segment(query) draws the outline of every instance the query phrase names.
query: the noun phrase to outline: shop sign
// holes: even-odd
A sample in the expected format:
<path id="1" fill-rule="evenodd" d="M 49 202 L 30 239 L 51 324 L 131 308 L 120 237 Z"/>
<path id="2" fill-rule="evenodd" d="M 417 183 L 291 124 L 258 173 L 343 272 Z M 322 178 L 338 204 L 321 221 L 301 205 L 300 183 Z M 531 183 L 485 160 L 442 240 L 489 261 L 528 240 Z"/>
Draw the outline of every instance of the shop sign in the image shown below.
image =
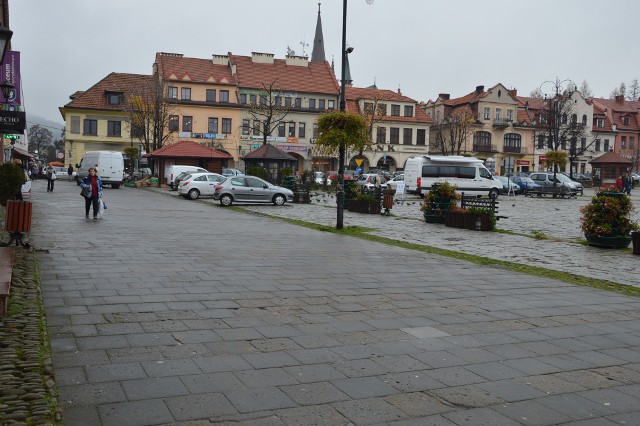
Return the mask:
<path id="1" fill-rule="evenodd" d="M 19 111 L 0 111 L 0 132 L 8 134 L 24 134 L 26 123 L 26 119 L 25 112 Z"/>
<path id="2" fill-rule="evenodd" d="M 516 165 L 524 166 L 528 166 L 530 163 L 530 161 L 528 160 L 516 160 Z"/>
<path id="3" fill-rule="evenodd" d="M 544 163 L 546 161 L 546 157 L 544 156 L 539 156 L 539 163 Z"/>

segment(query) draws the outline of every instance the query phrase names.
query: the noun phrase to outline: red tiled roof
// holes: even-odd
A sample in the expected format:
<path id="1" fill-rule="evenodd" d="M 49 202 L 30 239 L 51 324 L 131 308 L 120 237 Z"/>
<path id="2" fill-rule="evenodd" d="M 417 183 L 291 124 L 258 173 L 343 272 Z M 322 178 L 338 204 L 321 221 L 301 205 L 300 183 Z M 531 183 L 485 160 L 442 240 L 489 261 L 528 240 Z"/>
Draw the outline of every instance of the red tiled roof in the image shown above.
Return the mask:
<path id="1" fill-rule="evenodd" d="M 125 102 L 129 96 L 137 93 L 141 93 L 139 90 L 153 82 L 153 77 L 149 75 L 129 74 L 112 72 L 90 88 L 84 92 L 78 91 L 71 95 L 72 99 L 69 103 L 65 105 L 65 108 L 79 108 L 109 110 L 119 111 L 123 111 L 123 104 L 117 105 L 108 104 L 106 94 L 108 92 L 122 93 L 124 97 L 123 102 Z"/>
<path id="2" fill-rule="evenodd" d="M 156 53 L 156 63 L 158 67 L 158 71 L 164 81 L 184 81 L 198 83 L 210 83 L 236 85 L 236 77 L 232 75 L 230 67 L 227 65 L 214 64 L 211 59 L 206 59 L 185 57 L 179 54 Z"/>
<path id="3" fill-rule="evenodd" d="M 328 62 L 308 62 L 308 66 L 287 65 L 285 59 L 274 59 L 273 63 L 256 63 L 252 61 L 252 57 L 234 55 L 230 54 L 231 63 L 237 65 L 237 81 L 240 87 L 253 88 L 259 89 L 276 81 L 275 87 L 284 90 L 338 95 L 340 90 L 337 80 Z"/>
<path id="4" fill-rule="evenodd" d="M 227 159 L 234 158 L 230 155 L 193 141 L 182 140 L 172 144 L 166 145 L 146 155 L 152 157 L 184 158 L 220 158 Z"/>
<path id="5" fill-rule="evenodd" d="M 255 150 L 250 152 L 242 157 L 244 159 L 271 159 L 292 160 L 296 160 L 294 157 L 288 154 L 284 151 L 268 143 Z"/>
<path id="6" fill-rule="evenodd" d="M 414 106 L 414 117 L 394 116 L 386 115 L 379 121 L 394 122 L 429 123 L 433 123 L 432 118 L 421 108 L 419 108 L 417 102 L 413 99 L 393 91 L 389 90 L 365 88 L 347 87 L 345 92 L 346 102 L 346 110 L 353 113 L 364 115 L 364 112 L 360 110 L 358 100 L 363 100 L 394 102 L 392 101 L 410 103 Z M 388 112 L 390 107 L 388 104 L 387 110 Z"/>
<path id="7" fill-rule="evenodd" d="M 610 151 L 590 161 L 591 164 L 616 163 L 623 164 L 633 164 L 633 160 L 626 159 L 619 154 L 612 151 Z"/>

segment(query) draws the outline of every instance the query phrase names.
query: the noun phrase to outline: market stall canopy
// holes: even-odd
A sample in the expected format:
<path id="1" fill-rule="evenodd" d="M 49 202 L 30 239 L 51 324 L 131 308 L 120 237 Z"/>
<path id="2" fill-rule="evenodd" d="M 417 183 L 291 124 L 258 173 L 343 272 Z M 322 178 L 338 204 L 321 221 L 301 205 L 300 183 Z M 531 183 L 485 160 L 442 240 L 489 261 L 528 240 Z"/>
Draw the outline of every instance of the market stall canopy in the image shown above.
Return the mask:
<path id="1" fill-rule="evenodd" d="M 56 161 L 52 161 L 54 162 L 49 162 L 48 165 L 51 166 L 63 167 L 65 166 L 64 163 Z"/>

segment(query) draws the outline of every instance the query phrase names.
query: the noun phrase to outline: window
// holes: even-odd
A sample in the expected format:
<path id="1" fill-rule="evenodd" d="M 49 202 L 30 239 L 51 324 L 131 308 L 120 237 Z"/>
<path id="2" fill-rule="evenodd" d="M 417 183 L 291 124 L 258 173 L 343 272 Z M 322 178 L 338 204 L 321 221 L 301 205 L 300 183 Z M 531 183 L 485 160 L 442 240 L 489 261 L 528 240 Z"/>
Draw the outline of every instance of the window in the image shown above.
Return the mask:
<path id="1" fill-rule="evenodd" d="M 249 131 L 250 121 L 249 119 L 243 119 L 242 122 L 242 135 L 249 135 Z"/>
<path id="2" fill-rule="evenodd" d="M 119 121 L 108 121 L 107 134 L 109 136 L 121 136 L 121 122 Z"/>
<path id="3" fill-rule="evenodd" d="M 387 104 L 381 103 L 382 104 L 378 104 L 377 113 L 384 116 L 387 114 Z"/>
<path id="4" fill-rule="evenodd" d="M 288 137 L 295 137 L 295 122 L 290 122 L 288 125 Z"/>
<path id="5" fill-rule="evenodd" d="M 218 118 L 214 118 L 210 117 L 208 119 L 208 133 L 218 134 Z"/>
<path id="6" fill-rule="evenodd" d="M 413 140 L 413 129 L 409 128 L 404 128 L 403 131 L 403 144 L 406 145 L 412 145 Z"/>
<path id="7" fill-rule="evenodd" d="M 335 101 L 333 100 L 328 100 L 328 109 L 335 109 Z"/>
<path id="8" fill-rule="evenodd" d="M 274 101 L 274 105 L 280 107 L 282 103 L 281 98 L 280 96 L 275 96 Z"/>
<path id="9" fill-rule="evenodd" d="M 507 120 L 511 122 L 513 121 L 513 110 L 508 110 L 506 111 L 507 115 Z"/>
<path id="10" fill-rule="evenodd" d="M 404 109 L 404 116 L 407 117 L 413 117 L 413 106 L 405 106 Z"/>
<path id="11" fill-rule="evenodd" d="M 222 121 L 222 133 L 224 133 L 226 135 L 231 134 L 231 119 L 229 118 L 223 118 Z"/>
<path id="12" fill-rule="evenodd" d="M 88 135 L 97 135 L 97 120 L 87 119 L 85 119 L 83 125 L 83 134 Z"/>
<path id="13" fill-rule="evenodd" d="M 183 116 L 183 120 L 182 129 L 183 132 L 190 132 L 192 131 L 192 127 L 193 117 L 191 116 Z"/>
<path id="14" fill-rule="evenodd" d="M 399 116 L 400 114 L 400 105 L 391 104 L 391 116 Z"/>
<path id="15" fill-rule="evenodd" d="M 604 151 L 607 152 L 608 152 L 610 147 L 609 146 L 609 141 L 610 140 L 606 139 L 604 141 Z"/>
<path id="16" fill-rule="evenodd" d="M 586 149 L 586 138 L 582 138 L 581 141 L 581 149 L 583 153 Z"/>
<path id="17" fill-rule="evenodd" d="M 286 97 L 285 100 L 285 107 L 291 107 L 292 103 L 292 98 L 290 97 Z"/>
<path id="18" fill-rule="evenodd" d="M 309 108 L 311 108 L 315 109 L 316 107 L 316 99 L 309 99 Z"/>
<path id="19" fill-rule="evenodd" d="M 486 120 L 490 120 L 490 108 L 488 107 L 484 107 L 483 110 L 483 119 Z"/>
<path id="20" fill-rule="evenodd" d="M 600 152 L 601 150 L 601 143 L 600 139 L 596 139 L 595 142 L 595 152 Z"/>
<path id="21" fill-rule="evenodd" d="M 583 126 L 587 126 L 587 116 L 586 114 L 582 116 L 582 124 Z"/>
<path id="22" fill-rule="evenodd" d="M 621 136 L 621 144 L 620 148 L 623 149 L 627 148 L 626 147 L 627 136 L 626 138 L 626 136 Z"/>
<path id="23" fill-rule="evenodd" d="M 416 140 L 416 145 L 422 145 L 422 146 L 426 145 L 426 130 L 424 129 L 417 129 Z"/>
<path id="24" fill-rule="evenodd" d="M 317 122 L 314 122 L 313 125 L 313 131 L 312 129 L 313 138 L 317 138 L 318 136 L 318 127 Z"/>
<path id="25" fill-rule="evenodd" d="M 80 117 L 78 116 L 71 116 L 71 122 L 70 133 L 73 134 L 80 134 Z"/>
<path id="26" fill-rule="evenodd" d="M 306 124 L 302 122 L 298 123 L 298 137 L 301 138 L 305 138 L 306 136 Z"/>
<path id="27" fill-rule="evenodd" d="M 572 114 L 572 122 L 573 124 L 577 124 L 577 114 Z"/>
<path id="28" fill-rule="evenodd" d="M 596 121 L 596 126 L 600 128 L 604 127 L 604 118 L 597 118 Z"/>
<path id="29" fill-rule="evenodd" d="M 216 100 L 216 90 L 214 89 L 206 89 L 206 101 L 209 102 L 215 102 Z M 245 102 L 246 100 L 246 94 L 245 96 Z"/>
<path id="30" fill-rule="evenodd" d="M 301 108 L 302 100 L 301 98 L 297 97 L 296 99 L 295 97 L 295 102 L 294 104 L 296 108 Z"/>
<path id="31" fill-rule="evenodd" d="M 183 87 L 182 89 L 181 87 L 181 99 L 184 100 L 191 100 L 191 89 L 187 87 Z"/>
<path id="32" fill-rule="evenodd" d="M 143 138 L 145 133 L 144 128 L 143 126 L 132 125 L 131 128 L 130 136 L 133 138 L 137 138 L 139 139 Z"/>
<path id="33" fill-rule="evenodd" d="M 286 131 L 286 127 L 284 123 L 280 123 L 278 126 L 278 137 L 285 137 Z"/>
<path id="34" fill-rule="evenodd" d="M 319 99 L 318 104 L 318 108 L 323 110 L 324 108 L 325 110 L 325 100 L 323 99 Z"/>
<path id="35" fill-rule="evenodd" d="M 177 95 L 178 91 L 177 87 L 175 87 L 169 86 L 167 89 L 167 95 L 169 99 L 177 99 Z"/>
<path id="36" fill-rule="evenodd" d="M 266 95 L 260 95 L 260 99 L 259 101 L 260 105 L 266 105 L 267 103 L 267 99 Z"/>
<path id="37" fill-rule="evenodd" d="M 629 117 L 623 117 L 623 125 L 628 126 L 629 124 Z"/>
<path id="38" fill-rule="evenodd" d="M 538 141 L 537 148 L 540 149 L 544 149 L 545 144 L 545 136 L 543 135 L 539 135 L 538 137 Z"/>
<path id="39" fill-rule="evenodd" d="M 110 105 L 118 105 L 121 103 L 122 95 L 121 93 L 107 93 L 107 103 Z"/>
<path id="40" fill-rule="evenodd" d="M 225 134 L 231 134 L 232 124 L 232 119 L 228 118 L 223 118 L 222 121 L 222 133 Z M 222 95 L 222 90 L 221 93 Z"/>
<path id="41" fill-rule="evenodd" d="M 227 90 L 220 90 L 219 99 L 220 102 L 229 102 L 229 91 Z"/>
<path id="42" fill-rule="evenodd" d="M 391 127 L 390 130 L 390 143 L 393 144 L 399 144 L 399 128 Z"/>
<path id="43" fill-rule="evenodd" d="M 629 149 L 633 149 L 635 145 L 635 140 L 634 136 L 630 136 L 629 139 Z"/>
<path id="44" fill-rule="evenodd" d="M 253 123 L 253 135 L 256 136 L 257 136 L 261 135 L 261 122 L 258 120 L 254 120 Z"/>
<path id="45" fill-rule="evenodd" d="M 553 149 L 553 144 L 552 139 L 549 135 L 549 137 L 547 137 L 547 148 L 549 149 Z"/>
<path id="46" fill-rule="evenodd" d="M 564 113 L 562 114 L 561 123 L 563 124 L 567 124 L 567 121 L 568 117 L 566 113 Z"/>
<path id="47" fill-rule="evenodd" d="M 502 111 L 501 108 L 496 108 L 495 113 L 495 119 L 496 121 L 500 121 L 502 119 L 501 115 Z"/>
<path id="48" fill-rule="evenodd" d="M 378 128 L 377 126 L 376 143 L 380 144 L 385 143 L 386 143 L 386 127 L 379 126 Z"/>
<path id="49" fill-rule="evenodd" d="M 566 150 L 567 148 L 566 138 L 564 137 L 562 137 L 561 140 L 561 148 L 562 150 Z"/>
<path id="50" fill-rule="evenodd" d="M 171 132 L 180 130 L 179 129 L 179 117 L 176 115 L 171 115 L 170 114 L 168 123 L 169 131 Z"/>
<path id="51" fill-rule="evenodd" d="M 473 140 L 473 145 L 488 146 L 492 145 L 491 144 L 491 134 L 488 132 L 483 131 L 479 131 L 474 133 Z"/>
<path id="52" fill-rule="evenodd" d="M 250 94 L 249 97 L 249 103 L 253 105 L 255 105 L 257 102 L 257 96 L 254 94 Z"/>
<path id="53" fill-rule="evenodd" d="M 245 94 L 240 94 L 239 96 L 239 100 L 241 104 L 246 105 L 247 101 L 247 95 Z"/>
<path id="54" fill-rule="evenodd" d="M 368 102 L 364 102 L 363 108 L 365 114 L 373 114 L 373 103 Z"/>
<path id="55" fill-rule="evenodd" d="M 504 147 L 520 148 L 521 146 L 521 135 L 513 133 L 509 133 L 504 135 Z"/>

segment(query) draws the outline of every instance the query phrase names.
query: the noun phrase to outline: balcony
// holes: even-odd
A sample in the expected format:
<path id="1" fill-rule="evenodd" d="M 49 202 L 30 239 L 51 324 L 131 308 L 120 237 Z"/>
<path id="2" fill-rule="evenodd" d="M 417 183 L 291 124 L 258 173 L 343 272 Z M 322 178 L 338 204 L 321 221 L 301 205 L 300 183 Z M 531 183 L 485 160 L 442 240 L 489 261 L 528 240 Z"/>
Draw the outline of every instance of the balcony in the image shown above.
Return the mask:
<path id="1" fill-rule="evenodd" d="M 522 148 L 518 146 L 519 147 L 509 146 L 503 146 L 503 152 L 506 153 L 514 153 L 519 154 L 522 152 Z"/>
<path id="2" fill-rule="evenodd" d="M 473 148 L 472 146 L 473 151 L 478 152 L 498 152 L 496 145 L 477 144 L 473 144 Z"/>
<path id="3" fill-rule="evenodd" d="M 503 128 L 508 127 L 512 124 L 512 120 L 508 119 L 495 119 L 493 123 L 493 127 L 498 127 Z"/>

